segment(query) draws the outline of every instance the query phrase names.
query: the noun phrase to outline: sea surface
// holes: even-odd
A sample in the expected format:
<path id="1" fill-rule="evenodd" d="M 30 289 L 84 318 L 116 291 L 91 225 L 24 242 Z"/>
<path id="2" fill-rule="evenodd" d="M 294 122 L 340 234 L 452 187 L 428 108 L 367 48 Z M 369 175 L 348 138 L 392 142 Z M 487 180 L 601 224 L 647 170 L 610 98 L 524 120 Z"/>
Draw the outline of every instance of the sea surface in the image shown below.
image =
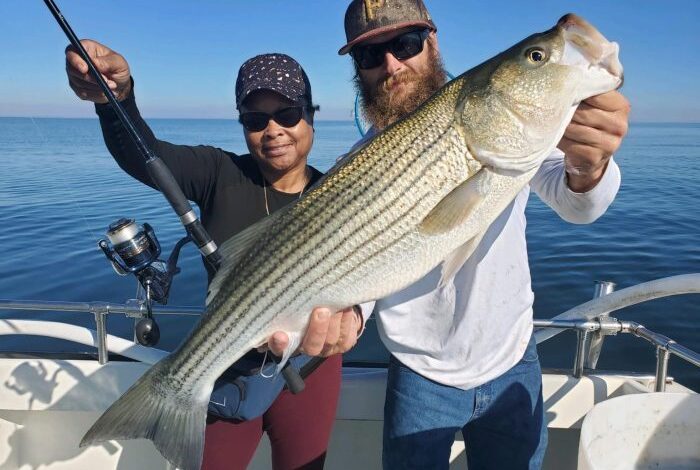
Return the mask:
<path id="1" fill-rule="evenodd" d="M 179 221 L 162 196 L 125 175 L 106 152 L 97 119 L 0 118 L 0 299 L 124 302 L 137 294 L 135 278 L 117 276 L 96 244 L 112 221 L 125 216 L 153 225 L 166 253 L 184 233 Z M 593 224 L 578 226 L 564 222 L 533 194 L 527 210 L 529 252 L 535 296 L 535 318 L 549 318 L 592 298 L 595 280 L 613 281 L 620 288 L 655 279 L 700 271 L 700 124 L 632 124 L 629 134 L 615 158 L 623 172 L 623 183 L 617 198 L 606 214 Z M 700 295 L 688 295 L 657 300 L 615 312 L 616 317 L 638 322 L 700 352 Z M 148 121 L 159 138 L 177 143 L 209 144 L 240 153 L 247 152 L 239 123 L 232 120 L 186 120 L 152 119 Z M 628 334 L 607 338 L 598 368 L 654 373 L 655 351 L 649 344 Z M 325 170 L 360 137 L 352 122 L 318 121 L 310 164 Z M 190 244 L 181 253 L 181 273 L 175 278 L 169 305 L 203 306 L 206 279 L 200 256 Z M 566 332 L 538 347 L 544 367 L 571 367 L 574 358 L 575 334 Z M 0 350 L 46 351 L 51 350 L 72 351 L 85 348 L 58 340 L 48 340 L 32 337 L 4 336 L 0 338 Z M 357 347 L 345 358 L 352 361 L 383 362 L 388 355 L 378 338 L 373 322 Z M 196 318 L 159 318 L 162 337 L 159 347 L 172 350 L 192 326 Z M 91 314 L 32 312 L 0 312 L 0 318 L 16 317 L 47 318 L 93 327 Z M 673 356 L 669 365 L 670 375 L 700 392 L 700 370 Z M 109 316 L 108 332 L 132 338 L 132 320 L 118 315 Z"/>

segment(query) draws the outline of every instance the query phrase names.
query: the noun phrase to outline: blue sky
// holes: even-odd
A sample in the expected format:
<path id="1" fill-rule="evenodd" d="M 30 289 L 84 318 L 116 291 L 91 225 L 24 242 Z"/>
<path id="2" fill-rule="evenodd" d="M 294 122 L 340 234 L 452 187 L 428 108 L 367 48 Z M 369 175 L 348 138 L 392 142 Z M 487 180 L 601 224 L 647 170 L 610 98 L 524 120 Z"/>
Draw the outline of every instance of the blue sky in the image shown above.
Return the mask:
<path id="1" fill-rule="evenodd" d="M 354 93 L 351 81 L 352 69 L 347 56 L 337 56 L 337 49 L 344 43 L 343 20 L 346 0 L 218 0 L 214 1 L 154 0 L 58 0 L 59 6 L 79 37 L 97 39 L 126 56 L 135 79 L 138 101 L 143 114 L 148 117 L 196 117 L 227 118 L 233 116 L 233 88 L 238 67 L 247 58 L 263 52 L 284 52 L 296 58 L 310 75 L 315 101 L 322 106 L 318 119 L 350 119 Z M 532 33 L 550 28 L 565 12 L 574 12 L 588 19 L 610 39 L 620 43 L 625 75 L 624 93 L 631 100 L 633 121 L 700 121 L 700 1 L 492 1 L 488 2 L 425 0 L 438 27 L 439 44 L 449 71 L 457 75 Z M 0 11 L 0 116 L 93 116 L 92 107 L 73 96 L 66 83 L 63 52 L 67 40 L 41 0 L 1 0 Z"/>

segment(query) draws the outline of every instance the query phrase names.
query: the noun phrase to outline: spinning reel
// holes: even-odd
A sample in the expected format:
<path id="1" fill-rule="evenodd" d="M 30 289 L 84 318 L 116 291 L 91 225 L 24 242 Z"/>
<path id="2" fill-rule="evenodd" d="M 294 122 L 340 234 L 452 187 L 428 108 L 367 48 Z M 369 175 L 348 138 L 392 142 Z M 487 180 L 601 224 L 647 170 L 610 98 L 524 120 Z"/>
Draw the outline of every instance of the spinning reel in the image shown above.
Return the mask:
<path id="1" fill-rule="evenodd" d="M 109 225 L 106 235 L 107 239 L 100 240 L 98 244 L 110 262 L 116 273 L 122 276 L 134 274 L 145 293 L 144 303 L 147 311 L 144 317 L 139 320 L 135 327 L 135 336 L 139 343 L 145 346 L 154 346 L 160 339 L 160 330 L 152 314 L 152 302 L 157 302 L 163 305 L 167 304 L 168 297 L 173 278 L 181 270 L 176 266 L 180 250 L 190 240 L 189 236 L 182 238 L 176 245 L 167 262 L 158 259 L 161 253 L 161 247 L 153 229 L 149 224 L 138 225 L 134 219 L 121 218 Z"/>

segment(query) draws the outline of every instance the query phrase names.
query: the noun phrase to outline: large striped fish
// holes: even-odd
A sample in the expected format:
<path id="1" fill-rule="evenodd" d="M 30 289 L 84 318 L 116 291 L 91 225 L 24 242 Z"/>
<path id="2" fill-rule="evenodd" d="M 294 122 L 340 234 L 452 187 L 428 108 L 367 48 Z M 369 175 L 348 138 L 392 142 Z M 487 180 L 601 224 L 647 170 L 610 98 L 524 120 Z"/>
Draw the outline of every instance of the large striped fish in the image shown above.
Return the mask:
<path id="1" fill-rule="evenodd" d="M 615 89 L 623 82 L 617 44 L 609 42 L 593 27 L 575 15 L 566 15 L 549 31 L 532 36 L 448 83 L 413 113 L 385 130 L 336 166 L 302 199 L 239 234 L 221 247 L 226 263 L 212 283 L 206 314 L 178 349 L 150 369 L 100 417 L 83 439 L 81 446 L 112 439 L 150 438 L 165 458 L 181 470 L 196 470 L 201 464 L 207 403 L 216 378 L 247 351 L 265 342 L 273 331 L 287 331 L 296 346 L 314 306 L 327 306 L 337 309 L 390 295 L 416 281 L 442 262 L 443 281 L 453 275 L 475 248 L 488 226 L 525 186 L 560 139 L 578 104 L 585 98 Z"/>

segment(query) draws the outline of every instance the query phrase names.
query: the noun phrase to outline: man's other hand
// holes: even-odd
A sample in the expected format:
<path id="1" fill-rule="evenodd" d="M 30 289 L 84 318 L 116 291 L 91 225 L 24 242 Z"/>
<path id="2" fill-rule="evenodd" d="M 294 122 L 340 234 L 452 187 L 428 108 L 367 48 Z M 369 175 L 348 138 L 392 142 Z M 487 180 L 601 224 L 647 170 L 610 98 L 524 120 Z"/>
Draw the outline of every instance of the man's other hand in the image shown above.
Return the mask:
<path id="1" fill-rule="evenodd" d="M 616 91 L 612 91 L 586 99 L 579 105 L 558 146 L 565 154 L 565 161 L 569 188 L 576 192 L 585 192 L 591 190 L 602 178 L 610 158 L 617 150 L 627 132 L 630 107 L 628 100 L 620 93 Z"/>

